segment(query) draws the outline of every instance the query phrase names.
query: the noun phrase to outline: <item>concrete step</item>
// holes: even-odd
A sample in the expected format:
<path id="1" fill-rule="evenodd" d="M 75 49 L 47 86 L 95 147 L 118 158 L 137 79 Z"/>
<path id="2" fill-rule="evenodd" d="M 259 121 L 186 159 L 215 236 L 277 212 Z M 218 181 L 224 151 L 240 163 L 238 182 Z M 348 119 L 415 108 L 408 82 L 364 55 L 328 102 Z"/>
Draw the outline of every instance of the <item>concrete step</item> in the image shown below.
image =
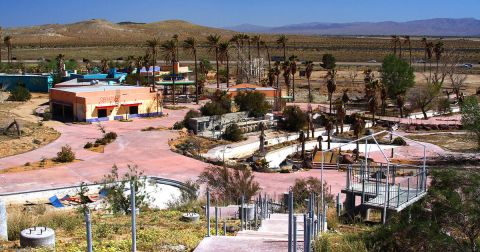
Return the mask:
<path id="1" fill-rule="evenodd" d="M 250 237 L 255 238 L 253 237 L 278 241 L 288 241 L 288 234 L 286 233 L 273 232 L 259 231 L 252 231 L 248 230 L 250 231 L 242 231 L 237 233 L 237 237 Z M 304 230 L 300 231 L 301 230 L 297 231 L 297 241 L 303 241 L 303 231 Z"/>
<path id="2" fill-rule="evenodd" d="M 279 241 L 254 237 L 225 236 L 219 236 L 217 237 L 208 237 L 203 239 L 194 251 L 195 252 L 223 252 L 227 251 L 242 252 L 272 252 L 287 251 L 288 241 L 279 240 Z M 297 241 L 297 251 L 302 251 L 303 246 L 303 242 Z"/>

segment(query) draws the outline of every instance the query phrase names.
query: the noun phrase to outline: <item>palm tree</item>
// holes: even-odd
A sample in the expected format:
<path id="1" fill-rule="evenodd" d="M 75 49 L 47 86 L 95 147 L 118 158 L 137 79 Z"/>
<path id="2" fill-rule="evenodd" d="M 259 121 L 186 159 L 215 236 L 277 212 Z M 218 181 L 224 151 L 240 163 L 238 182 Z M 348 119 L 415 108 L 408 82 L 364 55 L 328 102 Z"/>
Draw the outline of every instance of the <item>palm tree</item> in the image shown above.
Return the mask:
<path id="1" fill-rule="evenodd" d="M 353 116 L 354 122 L 352 126 L 353 132 L 357 140 L 359 139 L 359 136 L 363 130 L 365 126 L 364 120 L 362 118 L 359 114 L 354 114 Z M 359 141 L 356 141 L 356 158 L 354 159 L 358 160 L 359 156 Z"/>
<path id="2" fill-rule="evenodd" d="M 172 65 L 172 103 L 175 104 L 175 83 L 176 75 L 175 71 L 176 57 L 176 44 L 174 40 L 167 40 L 160 45 L 160 47 L 164 54 L 163 55 L 165 62 L 169 62 L 170 61 Z"/>
<path id="3" fill-rule="evenodd" d="M 83 62 L 85 65 L 86 70 L 87 68 L 87 73 L 90 73 L 92 71 L 92 67 L 91 62 L 89 59 L 84 59 Z"/>
<path id="4" fill-rule="evenodd" d="M 212 34 L 208 36 L 207 37 L 207 43 L 209 48 L 209 52 L 215 52 L 216 64 L 216 73 L 217 85 L 217 89 L 221 88 L 220 87 L 219 72 L 219 59 L 218 54 L 219 50 L 220 36 L 216 34 Z"/>
<path id="5" fill-rule="evenodd" d="M 259 35 L 256 35 L 252 37 L 251 40 L 256 46 L 257 50 L 257 58 L 259 61 L 260 57 L 260 45 L 261 39 Z M 261 83 L 261 80 L 260 69 L 259 67 L 258 76 L 258 82 Z"/>
<path id="6" fill-rule="evenodd" d="M 283 53 L 284 61 L 288 60 L 286 58 L 286 44 L 288 40 L 288 39 L 285 34 L 284 36 L 283 34 L 281 35 L 277 38 L 276 43 L 282 47 L 283 49 Z"/>
<path id="7" fill-rule="evenodd" d="M 334 127 L 334 123 L 335 119 L 332 116 L 328 115 L 326 117 L 325 128 L 326 132 L 327 130 L 327 149 L 330 149 L 331 137 L 331 131 L 332 131 Z"/>
<path id="8" fill-rule="evenodd" d="M 273 85 L 275 81 L 275 69 L 271 68 L 270 68 L 268 72 L 268 82 L 270 87 L 273 87 Z"/>
<path id="9" fill-rule="evenodd" d="M 282 67 L 284 80 L 287 90 L 287 95 L 290 96 L 290 80 L 291 66 L 289 61 L 286 61 L 282 63 Z"/>
<path id="10" fill-rule="evenodd" d="M 65 55 L 63 54 L 59 54 L 56 56 L 57 66 L 57 71 L 60 76 L 64 76 L 65 70 L 65 62 L 64 64 Z"/>
<path id="11" fill-rule="evenodd" d="M 156 90 L 155 71 L 155 67 L 157 63 L 156 61 L 157 57 L 158 49 L 157 51 L 159 44 L 160 46 L 160 42 L 155 36 L 153 39 L 149 40 L 146 41 L 147 50 L 151 56 L 152 60 L 152 91 L 154 91 Z M 147 70 L 147 77 L 148 75 L 148 68 Z"/>
<path id="12" fill-rule="evenodd" d="M 183 46 L 184 50 L 186 50 L 190 52 L 194 56 L 194 60 L 195 68 L 194 67 L 195 75 L 195 88 L 196 100 L 196 104 L 199 104 L 199 95 L 198 80 L 197 61 L 197 48 L 198 44 L 197 40 L 193 37 L 190 37 L 185 40 L 184 41 Z"/>
<path id="13" fill-rule="evenodd" d="M 297 61 L 297 56 L 293 55 L 289 57 L 290 64 L 290 68 L 292 76 L 292 87 L 293 101 L 295 101 L 295 75 L 297 71 L 297 66 L 296 59 Z"/>
<path id="14" fill-rule="evenodd" d="M 236 71 L 236 75 L 238 79 L 239 73 L 240 65 L 239 67 L 240 59 L 240 43 L 242 35 L 243 34 L 235 34 L 235 36 L 234 34 L 230 40 L 230 42 L 235 43 L 237 48 L 237 58 L 236 63 L 237 61 Z"/>
<path id="15" fill-rule="evenodd" d="M 400 117 L 403 118 L 403 110 L 405 103 L 405 99 L 403 94 L 399 94 L 398 96 L 397 94 L 396 100 L 397 106 L 399 109 L 400 113 Z"/>
<path id="16" fill-rule="evenodd" d="M 175 43 L 176 49 L 176 53 L 177 59 L 178 61 L 179 53 L 179 36 L 178 34 L 174 34 L 172 37 L 172 39 Z"/>
<path id="17" fill-rule="evenodd" d="M 262 43 L 260 35 L 255 35 L 251 38 L 252 44 L 253 42 L 256 46 L 257 52 L 257 58 L 260 58 L 260 51 L 261 41 Z"/>
<path id="18" fill-rule="evenodd" d="M 427 38 L 423 37 L 421 41 L 423 43 L 424 47 L 424 60 L 423 58 L 424 70 L 423 69 L 424 73 L 426 71 L 426 67 L 427 53 L 427 45 L 428 43 Z"/>
<path id="19" fill-rule="evenodd" d="M 430 77 L 431 79 L 431 61 L 433 54 L 433 50 L 434 46 L 433 42 L 428 42 L 426 45 L 426 47 L 427 59 L 429 63 Z"/>
<path id="20" fill-rule="evenodd" d="M 346 113 L 345 104 L 342 99 L 340 99 L 340 98 L 335 101 L 336 118 L 336 122 L 335 127 L 336 125 L 336 131 L 338 135 L 338 127 L 340 124 L 340 129 L 341 133 L 343 133 L 344 119 L 345 121 Z"/>
<path id="21" fill-rule="evenodd" d="M 369 112 L 372 113 L 372 126 L 375 126 L 375 114 L 377 110 L 377 106 L 378 106 L 376 97 L 375 95 L 371 97 L 370 98 L 368 101 Z"/>
<path id="22" fill-rule="evenodd" d="M 248 54 L 249 64 L 251 64 L 251 42 L 252 42 L 249 35 L 245 34 L 243 34 L 243 38 L 246 42 L 247 40 L 248 50 Z"/>
<path id="23" fill-rule="evenodd" d="M 221 42 L 219 45 L 219 57 L 221 62 L 223 63 L 224 59 L 226 62 L 226 69 L 227 89 L 229 86 L 229 52 L 230 46 L 231 46 L 229 41 L 225 41 L 227 42 Z"/>
<path id="24" fill-rule="evenodd" d="M 12 57 L 12 41 L 11 43 L 12 37 L 8 35 L 4 39 L 4 43 L 7 48 L 7 59 L 8 63 L 11 63 Z"/>
<path id="25" fill-rule="evenodd" d="M 433 50 L 435 54 L 436 62 L 436 70 L 438 74 L 439 66 L 439 62 L 441 58 L 443 53 L 444 53 L 444 43 L 442 41 L 438 41 L 434 46 Z"/>
<path id="26" fill-rule="evenodd" d="M 381 114 L 384 116 L 386 112 L 386 100 L 388 96 L 387 90 L 384 84 L 380 86 L 381 108 Z"/>
<path id="27" fill-rule="evenodd" d="M 397 39 L 397 41 L 399 49 L 399 58 L 402 59 L 402 43 L 400 37 L 395 38 Z"/>
<path id="28" fill-rule="evenodd" d="M 305 64 L 305 74 L 307 79 L 308 85 L 308 97 L 310 104 L 313 101 L 311 91 L 311 83 L 310 81 L 313 70 L 313 65 L 314 65 L 312 61 L 306 61 Z"/>
<path id="29" fill-rule="evenodd" d="M 260 41 L 260 44 L 264 46 L 265 49 L 267 54 L 268 62 L 269 70 L 271 67 L 271 60 L 270 55 L 269 48 L 266 42 L 264 41 Z"/>
<path id="30" fill-rule="evenodd" d="M 405 37 L 404 35 L 404 43 L 408 45 L 409 53 L 409 63 L 411 66 L 412 62 L 412 52 L 411 43 L 410 36 L 406 35 Z"/>
<path id="31" fill-rule="evenodd" d="M 330 115 L 332 112 L 332 100 L 333 94 L 336 90 L 336 70 L 332 69 L 334 70 L 329 70 L 327 74 L 327 83 L 328 97 L 330 104 L 329 109 L 330 107 Z"/>
<path id="32" fill-rule="evenodd" d="M 108 63 L 108 59 L 104 58 L 102 59 L 101 60 L 101 65 L 102 73 L 108 73 L 109 66 Z"/>
<path id="33" fill-rule="evenodd" d="M 278 96 L 276 100 L 277 100 L 277 104 L 276 108 L 279 109 L 280 109 L 281 97 L 281 90 L 279 82 L 279 76 L 281 72 L 280 67 L 280 62 L 278 61 L 277 60 L 274 64 L 274 70 L 276 77 L 276 84 L 277 96 Z"/>
<path id="34" fill-rule="evenodd" d="M 397 47 L 398 37 L 395 35 L 391 35 L 391 44 L 393 45 L 392 49 L 393 47 L 393 53 L 396 57 Z"/>

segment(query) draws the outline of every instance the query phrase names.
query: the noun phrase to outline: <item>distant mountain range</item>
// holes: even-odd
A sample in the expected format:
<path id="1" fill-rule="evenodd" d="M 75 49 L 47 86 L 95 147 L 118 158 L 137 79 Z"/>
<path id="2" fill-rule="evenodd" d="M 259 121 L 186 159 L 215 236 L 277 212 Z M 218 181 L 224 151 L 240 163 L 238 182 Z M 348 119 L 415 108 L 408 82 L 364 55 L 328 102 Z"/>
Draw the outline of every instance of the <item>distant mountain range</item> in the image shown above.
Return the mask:
<path id="1" fill-rule="evenodd" d="M 453 19 L 451 18 L 438 18 L 434 19 L 419 20 L 403 22 L 394 22 L 390 21 L 380 22 L 362 22 L 340 23 L 328 23 L 316 22 L 286 25 L 275 27 L 269 27 L 250 24 L 243 24 L 231 27 L 224 27 L 224 29 L 240 32 L 255 33 L 265 33 L 276 34 L 280 33 L 289 34 L 316 35 L 388 35 L 396 34 L 398 35 L 427 36 L 471 36 L 475 37 L 480 36 L 480 20 L 472 18 Z"/>

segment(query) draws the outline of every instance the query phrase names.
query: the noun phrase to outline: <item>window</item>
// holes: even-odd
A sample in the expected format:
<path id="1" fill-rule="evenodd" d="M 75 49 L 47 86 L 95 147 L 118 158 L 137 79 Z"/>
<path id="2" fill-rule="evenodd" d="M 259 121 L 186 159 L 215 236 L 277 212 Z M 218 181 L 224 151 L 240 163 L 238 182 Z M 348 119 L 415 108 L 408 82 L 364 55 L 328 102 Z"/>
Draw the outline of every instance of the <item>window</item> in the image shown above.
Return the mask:
<path id="1" fill-rule="evenodd" d="M 107 109 L 98 109 L 98 118 L 107 117 Z"/>
<path id="2" fill-rule="evenodd" d="M 129 114 L 138 114 L 138 106 L 130 106 L 129 109 Z"/>

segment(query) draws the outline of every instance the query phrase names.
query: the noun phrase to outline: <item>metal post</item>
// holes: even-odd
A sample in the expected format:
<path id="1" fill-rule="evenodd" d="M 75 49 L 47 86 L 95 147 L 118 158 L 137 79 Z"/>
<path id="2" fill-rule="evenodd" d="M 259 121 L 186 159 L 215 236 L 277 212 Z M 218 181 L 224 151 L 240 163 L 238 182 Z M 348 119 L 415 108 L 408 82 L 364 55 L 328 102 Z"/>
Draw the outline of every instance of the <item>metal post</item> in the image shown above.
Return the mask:
<path id="1" fill-rule="evenodd" d="M 297 218 L 294 214 L 293 219 L 293 252 L 296 252 L 297 250 L 297 226 L 296 221 L 297 223 Z"/>
<path id="2" fill-rule="evenodd" d="M 387 207 L 387 203 L 389 199 L 388 200 L 389 182 L 389 170 L 390 164 L 388 161 L 387 166 L 386 179 L 385 188 L 384 203 L 383 210 L 382 223 L 384 224 L 386 223 Z"/>
<path id="3" fill-rule="evenodd" d="M 86 230 L 87 246 L 87 250 L 88 252 L 92 252 L 93 250 L 92 240 L 91 225 L 90 211 L 88 207 L 87 208 L 86 206 L 84 215 L 85 213 Z"/>
<path id="4" fill-rule="evenodd" d="M 224 219 L 223 225 L 223 229 L 224 233 L 223 231 L 224 236 L 226 236 L 227 230 L 226 226 L 226 222 Z"/>
<path id="5" fill-rule="evenodd" d="M 308 232 L 307 215 L 305 214 L 303 214 L 304 230 L 303 228 L 304 232 L 304 251 L 307 252 L 307 248 L 308 246 L 307 244 L 308 240 L 307 235 L 308 237 Z"/>
<path id="6" fill-rule="evenodd" d="M 256 229 L 258 225 L 257 222 L 257 216 L 258 204 L 258 200 L 255 200 L 254 209 L 254 224 Z"/>
<path id="7" fill-rule="evenodd" d="M 407 203 L 409 201 L 410 191 L 410 178 L 411 177 L 407 178 Z"/>
<path id="8" fill-rule="evenodd" d="M 132 232 L 132 252 L 136 252 L 136 213 L 135 190 L 135 185 L 133 180 L 130 181 L 131 196 L 130 194 L 131 200 L 131 206 Z"/>
<path id="9" fill-rule="evenodd" d="M 340 197 L 340 193 L 338 193 L 337 196 L 337 204 L 336 208 L 337 212 L 337 216 L 340 217 L 341 213 L 341 206 Z"/>
<path id="10" fill-rule="evenodd" d="M 400 183 L 398 184 L 397 193 L 397 208 L 400 204 Z"/>
<path id="11" fill-rule="evenodd" d="M 207 225 L 207 237 L 210 237 L 211 232 L 210 231 L 210 193 L 208 187 L 207 189 L 207 196 L 206 209 Z"/>
<path id="12" fill-rule="evenodd" d="M 218 236 L 218 203 L 215 207 L 215 235 Z"/>
<path id="13" fill-rule="evenodd" d="M 292 244 L 293 226 L 293 208 L 292 204 L 293 200 L 293 193 L 291 189 L 289 190 L 288 199 L 288 252 L 291 252 L 292 250 Z"/>
<path id="14" fill-rule="evenodd" d="M 241 223 L 241 229 L 243 232 L 244 228 L 245 217 L 244 214 L 245 214 L 244 207 L 244 195 L 241 196 L 241 202 L 240 213 L 241 217 L 240 215 Z"/>

